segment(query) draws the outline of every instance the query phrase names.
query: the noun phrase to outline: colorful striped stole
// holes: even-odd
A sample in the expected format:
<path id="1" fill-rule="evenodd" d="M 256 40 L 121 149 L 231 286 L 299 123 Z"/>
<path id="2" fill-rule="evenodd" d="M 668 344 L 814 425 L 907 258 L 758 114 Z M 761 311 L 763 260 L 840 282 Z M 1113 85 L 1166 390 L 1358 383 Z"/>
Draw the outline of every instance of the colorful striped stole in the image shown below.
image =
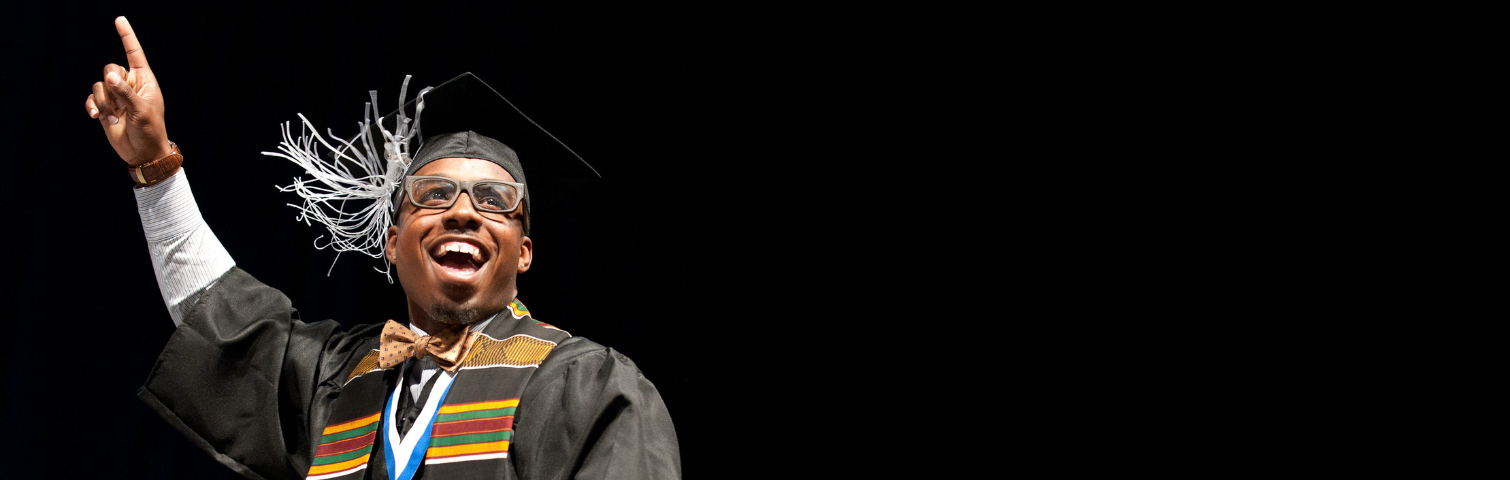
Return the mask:
<path id="1" fill-rule="evenodd" d="M 506 458 L 512 434 L 514 415 L 519 402 L 518 398 L 449 405 L 442 406 L 433 424 L 431 440 L 426 456 L 426 464 L 439 464 L 490 458 Z"/>
<path id="2" fill-rule="evenodd" d="M 366 468 L 374 443 L 381 413 L 376 413 L 370 416 L 337 425 L 328 426 L 323 430 L 321 440 L 307 477 L 310 480 L 317 480 L 345 475 Z"/>

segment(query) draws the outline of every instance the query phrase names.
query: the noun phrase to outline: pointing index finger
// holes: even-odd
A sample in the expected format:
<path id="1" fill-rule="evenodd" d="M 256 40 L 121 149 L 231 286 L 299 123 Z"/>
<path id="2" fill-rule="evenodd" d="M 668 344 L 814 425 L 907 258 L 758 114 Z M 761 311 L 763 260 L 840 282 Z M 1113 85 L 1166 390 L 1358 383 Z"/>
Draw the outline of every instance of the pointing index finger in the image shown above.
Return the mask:
<path id="1" fill-rule="evenodd" d="M 120 36 L 124 47 L 128 62 L 129 68 L 133 69 L 142 68 L 150 68 L 139 41 L 127 19 L 124 16 L 116 17 L 115 25 Z"/>

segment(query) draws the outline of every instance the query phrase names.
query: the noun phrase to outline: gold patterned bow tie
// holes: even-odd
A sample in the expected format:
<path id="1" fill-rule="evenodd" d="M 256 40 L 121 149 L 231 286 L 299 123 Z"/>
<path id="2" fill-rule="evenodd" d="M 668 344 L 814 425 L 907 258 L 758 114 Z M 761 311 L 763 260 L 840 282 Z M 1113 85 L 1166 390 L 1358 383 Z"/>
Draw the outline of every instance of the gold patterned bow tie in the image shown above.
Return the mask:
<path id="1" fill-rule="evenodd" d="M 408 328 L 392 320 L 388 320 L 384 327 L 381 337 L 379 364 L 380 368 L 389 368 L 401 364 L 409 358 L 422 358 L 429 356 L 444 370 L 454 373 L 462 362 L 477 337 L 466 325 L 422 337 Z"/>

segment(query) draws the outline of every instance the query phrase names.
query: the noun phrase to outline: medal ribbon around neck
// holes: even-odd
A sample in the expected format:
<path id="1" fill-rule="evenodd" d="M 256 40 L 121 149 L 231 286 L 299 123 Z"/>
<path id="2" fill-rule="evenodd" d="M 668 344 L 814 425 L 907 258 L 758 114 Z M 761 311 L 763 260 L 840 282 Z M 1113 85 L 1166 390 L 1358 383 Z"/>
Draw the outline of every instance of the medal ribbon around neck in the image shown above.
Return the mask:
<path id="1" fill-rule="evenodd" d="M 430 442 L 434 419 L 440 406 L 444 401 L 454 380 L 454 375 L 437 372 L 436 384 L 432 389 L 432 393 L 415 422 L 406 436 L 399 436 L 396 425 L 396 411 L 398 395 L 408 394 L 401 380 L 390 396 L 385 409 L 383 453 L 384 451 L 388 478 L 392 480 L 410 480 L 415 474 L 420 463 L 424 458 Z"/>

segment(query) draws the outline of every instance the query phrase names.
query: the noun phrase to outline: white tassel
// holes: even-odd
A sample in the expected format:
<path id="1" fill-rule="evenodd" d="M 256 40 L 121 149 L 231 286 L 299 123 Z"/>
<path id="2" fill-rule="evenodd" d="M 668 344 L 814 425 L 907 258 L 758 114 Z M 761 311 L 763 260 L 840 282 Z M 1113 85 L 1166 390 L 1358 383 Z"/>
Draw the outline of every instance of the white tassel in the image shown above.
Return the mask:
<path id="1" fill-rule="evenodd" d="M 371 101 L 365 105 L 360 133 L 346 141 L 327 129 L 327 135 L 339 144 L 332 145 L 301 113 L 301 134 L 296 141 L 291 134 L 291 123 L 282 124 L 283 139 L 276 152 L 261 152 L 265 155 L 283 158 L 300 166 L 311 178 L 295 177 L 292 185 L 276 187 L 282 192 L 296 192 L 303 200 L 302 205 L 288 204 L 301 212 L 295 219 L 310 225 L 312 220 L 326 226 L 331 238 L 323 245 L 319 244 L 324 235 L 315 240 L 316 249 L 333 248 L 337 253 L 337 262 L 341 252 L 354 251 L 376 258 L 384 258 L 384 269 L 380 269 L 392 284 L 391 269 L 384 255 L 387 229 L 395 212 L 393 204 L 394 193 L 403 186 L 403 175 L 412 161 L 409 148 L 412 140 L 420 139 L 419 119 L 424 107 L 423 97 L 431 88 L 427 87 L 419 93 L 414 119 L 408 118 L 401 106 L 393 133 L 385 129 L 377 105 L 377 91 L 370 91 Z M 403 106 L 410 76 L 405 76 L 398 103 Z M 373 118 L 383 138 L 373 138 Z M 328 160 L 320 157 L 321 146 L 327 151 Z M 382 142 L 382 149 L 377 148 L 377 142 Z"/>

